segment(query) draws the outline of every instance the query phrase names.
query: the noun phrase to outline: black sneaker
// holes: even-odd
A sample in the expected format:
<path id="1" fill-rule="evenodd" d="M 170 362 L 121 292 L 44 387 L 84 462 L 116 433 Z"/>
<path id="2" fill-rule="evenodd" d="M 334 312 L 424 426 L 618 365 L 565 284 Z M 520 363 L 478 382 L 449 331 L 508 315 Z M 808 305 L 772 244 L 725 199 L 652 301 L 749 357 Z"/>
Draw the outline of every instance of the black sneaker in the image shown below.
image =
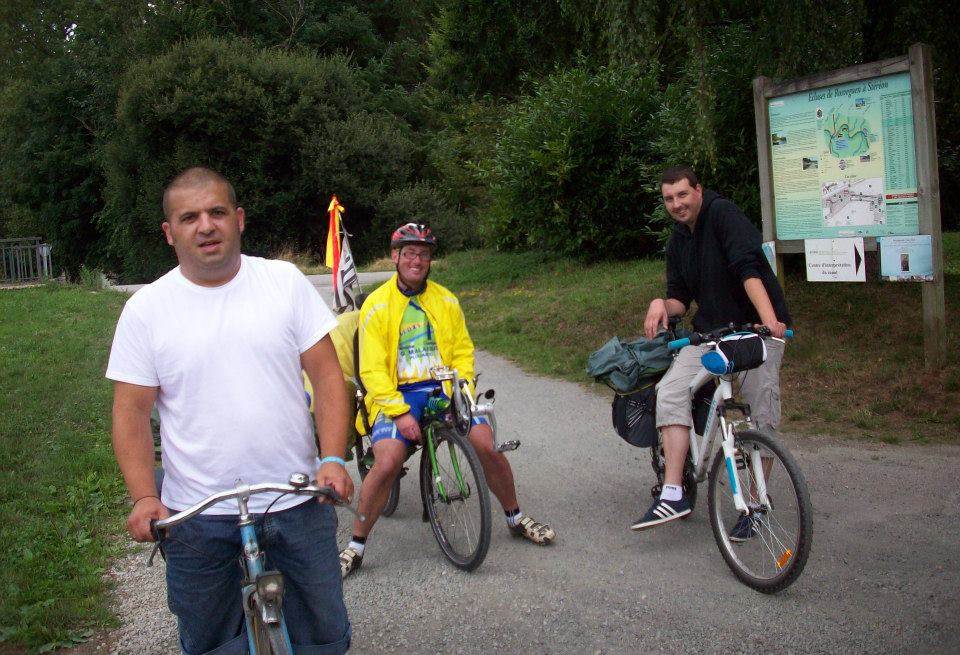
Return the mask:
<path id="1" fill-rule="evenodd" d="M 686 496 L 677 501 L 672 501 L 661 499 L 656 500 L 643 517 L 643 518 L 631 526 L 631 530 L 637 531 L 649 528 L 681 518 L 691 513 L 691 508 Z"/>
<path id="2" fill-rule="evenodd" d="M 742 514 L 735 525 L 731 530 L 729 534 L 730 541 L 736 543 L 742 543 L 756 536 L 756 532 L 754 528 L 754 521 L 752 517 L 746 514 Z"/>

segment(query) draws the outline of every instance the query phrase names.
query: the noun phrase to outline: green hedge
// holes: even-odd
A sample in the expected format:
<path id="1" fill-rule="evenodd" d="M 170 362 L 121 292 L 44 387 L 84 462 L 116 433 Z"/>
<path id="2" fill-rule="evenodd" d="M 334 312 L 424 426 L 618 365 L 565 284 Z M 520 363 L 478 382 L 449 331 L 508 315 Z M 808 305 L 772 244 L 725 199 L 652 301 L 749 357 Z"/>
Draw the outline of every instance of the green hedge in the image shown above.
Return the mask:
<path id="1" fill-rule="evenodd" d="M 396 208 L 396 194 L 417 184 L 422 157 L 411 127 L 401 118 L 375 108 L 379 100 L 373 98 L 361 72 L 343 58 L 260 49 L 243 41 L 206 38 L 179 45 L 160 57 L 131 65 L 123 81 L 118 101 L 116 128 L 104 150 L 103 161 L 107 181 L 105 206 L 99 221 L 122 279 L 133 282 L 153 279 L 173 265 L 173 255 L 160 234 L 162 186 L 179 170 L 192 165 L 208 165 L 222 172 L 234 185 L 248 217 L 244 239 L 244 251 L 264 256 L 284 247 L 321 253 L 326 236 L 326 206 L 334 193 L 347 208 L 346 226 L 357 237 L 351 242 L 357 255 L 383 252 L 385 240 L 376 219 L 383 203 Z"/>
<path id="2" fill-rule="evenodd" d="M 655 251 L 663 218 L 656 181 L 662 165 L 653 147 L 659 93 L 653 75 L 636 67 L 602 68 L 593 74 L 581 68 L 557 72 L 535 86 L 532 94 L 521 99 L 508 114 L 489 168 L 494 208 L 484 227 L 491 242 L 501 249 L 535 247 L 570 255 L 580 255 L 590 258 L 630 257 Z"/>

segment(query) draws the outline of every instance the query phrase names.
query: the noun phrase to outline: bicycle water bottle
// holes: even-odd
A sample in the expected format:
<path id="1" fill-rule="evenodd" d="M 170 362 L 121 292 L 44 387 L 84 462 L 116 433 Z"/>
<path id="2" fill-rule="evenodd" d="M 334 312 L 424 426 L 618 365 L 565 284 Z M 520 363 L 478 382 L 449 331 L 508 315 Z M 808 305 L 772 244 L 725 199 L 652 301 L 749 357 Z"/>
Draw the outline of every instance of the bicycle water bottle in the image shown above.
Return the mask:
<path id="1" fill-rule="evenodd" d="M 436 415 L 445 411 L 450 405 L 450 399 L 442 395 L 437 395 L 429 397 L 426 407 L 428 414 Z"/>

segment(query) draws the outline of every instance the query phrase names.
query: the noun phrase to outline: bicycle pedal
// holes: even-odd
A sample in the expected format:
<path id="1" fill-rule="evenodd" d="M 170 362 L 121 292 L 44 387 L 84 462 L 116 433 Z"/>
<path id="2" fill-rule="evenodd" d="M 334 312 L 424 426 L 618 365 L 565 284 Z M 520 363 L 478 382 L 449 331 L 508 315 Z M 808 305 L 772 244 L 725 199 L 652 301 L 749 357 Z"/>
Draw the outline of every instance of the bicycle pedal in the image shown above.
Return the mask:
<path id="1" fill-rule="evenodd" d="M 512 440 L 500 444 L 497 448 L 497 452 L 503 453 L 504 452 L 513 451 L 519 448 L 521 444 L 519 440 Z"/>

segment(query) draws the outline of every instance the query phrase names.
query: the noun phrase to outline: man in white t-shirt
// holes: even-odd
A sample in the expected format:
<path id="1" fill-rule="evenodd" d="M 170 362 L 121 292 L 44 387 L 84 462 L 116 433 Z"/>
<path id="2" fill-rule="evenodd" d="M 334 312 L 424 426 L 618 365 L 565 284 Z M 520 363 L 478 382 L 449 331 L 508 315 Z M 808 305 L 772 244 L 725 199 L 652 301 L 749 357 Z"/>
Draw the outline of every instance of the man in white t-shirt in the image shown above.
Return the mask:
<path id="1" fill-rule="evenodd" d="M 241 255 L 240 244 L 245 216 L 228 181 L 210 168 L 190 168 L 174 178 L 163 193 L 163 231 L 180 265 L 133 295 L 126 304 L 117 327 L 106 376 L 114 382 L 113 447 L 133 503 L 126 527 L 136 541 L 151 541 L 149 522 L 186 508 L 213 493 L 233 488 L 238 483 L 284 482 L 292 472 L 314 473 L 319 484 L 329 485 L 349 500 L 354 487 L 343 463 L 349 410 L 336 353 L 328 334 L 337 322 L 309 281 L 291 264 Z M 336 517 L 332 506 L 298 496 L 274 497 L 260 495 L 250 498 L 250 511 L 264 516 L 260 532 L 271 566 L 285 575 L 284 612 L 294 649 L 320 648 L 324 653 L 343 653 L 349 648 L 351 631 L 343 601 L 336 541 Z M 242 653 L 246 645 L 237 559 L 241 551 L 236 501 L 228 501 L 171 530 L 163 545 L 167 563 L 168 605 L 177 616 L 183 653 Z M 149 416 L 155 402 L 160 415 L 164 478 L 161 494 L 156 487 Z M 301 383 L 301 369 L 307 373 L 315 393 L 319 454 Z"/>

